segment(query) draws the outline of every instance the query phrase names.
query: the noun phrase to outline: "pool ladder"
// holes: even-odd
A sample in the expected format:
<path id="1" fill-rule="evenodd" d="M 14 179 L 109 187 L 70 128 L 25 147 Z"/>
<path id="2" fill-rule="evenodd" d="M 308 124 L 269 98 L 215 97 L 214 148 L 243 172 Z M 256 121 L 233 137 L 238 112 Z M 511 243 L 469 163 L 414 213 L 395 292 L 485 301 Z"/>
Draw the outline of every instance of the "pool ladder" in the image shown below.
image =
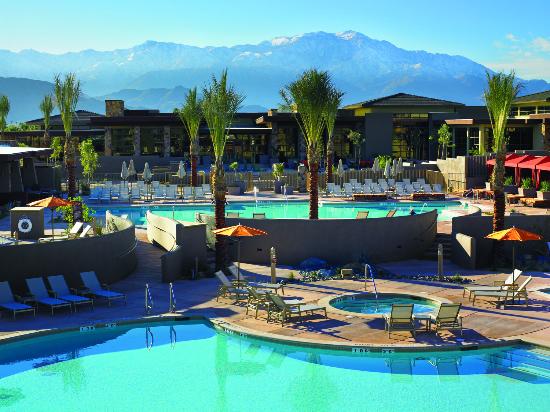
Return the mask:
<path id="1" fill-rule="evenodd" d="M 374 272 L 372 268 L 369 264 L 366 264 L 365 267 L 365 291 L 366 289 L 366 285 L 367 273 L 369 274 L 373 284 L 376 302 L 377 307 L 378 309 L 378 296 L 376 283 L 374 277 Z"/>
<path id="2" fill-rule="evenodd" d="M 174 283 L 170 282 L 169 287 L 169 308 L 168 312 L 171 313 L 175 313 L 176 311 L 176 300 L 174 291 L 173 284 Z"/>
<path id="3" fill-rule="evenodd" d="M 150 289 L 148 284 L 146 284 L 145 287 L 145 310 L 146 314 L 150 314 L 153 308 L 153 300 Z"/>

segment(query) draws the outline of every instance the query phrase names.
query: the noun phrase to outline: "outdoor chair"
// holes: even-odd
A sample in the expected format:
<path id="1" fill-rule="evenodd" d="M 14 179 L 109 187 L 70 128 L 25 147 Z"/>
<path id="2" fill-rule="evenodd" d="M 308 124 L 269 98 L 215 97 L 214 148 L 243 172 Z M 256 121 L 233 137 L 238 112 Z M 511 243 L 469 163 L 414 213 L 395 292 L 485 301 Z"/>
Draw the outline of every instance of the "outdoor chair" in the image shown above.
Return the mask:
<path id="1" fill-rule="evenodd" d="M 192 187 L 188 186 L 184 186 L 183 189 L 183 199 L 185 200 L 192 199 L 194 198 L 193 189 Z"/>
<path id="2" fill-rule="evenodd" d="M 340 276 L 343 280 L 344 279 L 347 277 L 352 278 L 356 278 L 355 273 L 354 275 L 353 269 L 347 268 L 342 268 L 340 272 Z"/>
<path id="3" fill-rule="evenodd" d="M 504 308 L 511 303 L 516 305 L 516 299 L 519 305 L 519 301 L 523 300 L 526 307 L 528 306 L 528 298 L 527 285 L 531 282 L 532 278 L 530 275 L 518 288 L 516 285 L 509 285 L 506 290 L 498 291 L 484 291 L 474 292 L 473 300 L 472 301 L 472 305 L 475 305 L 476 298 L 481 297 L 488 298 L 492 298 L 496 300 L 496 304 L 498 307 L 501 303 Z"/>
<path id="4" fill-rule="evenodd" d="M 433 191 L 433 192 L 438 193 L 443 193 L 442 186 L 443 185 L 439 184 L 436 183 L 432 185 Z"/>
<path id="5" fill-rule="evenodd" d="M 105 201 L 110 203 L 112 199 L 111 194 L 111 187 L 106 186 L 102 191 L 100 198 L 100 202 Z"/>
<path id="6" fill-rule="evenodd" d="M 356 217 L 356 219 L 364 219 L 368 218 L 369 212 L 370 211 L 358 211 Z"/>
<path id="7" fill-rule="evenodd" d="M 397 210 L 395 209 L 391 209 L 393 210 L 389 210 L 386 216 L 387 218 L 391 218 L 392 217 L 396 214 Z"/>
<path id="8" fill-rule="evenodd" d="M 26 283 L 30 293 L 30 297 L 36 304 L 40 304 L 46 306 L 50 308 L 52 317 L 54 313 L 54 309 L 57 309 L 67 307 L 72 311 L 71 307 L 71 303 L 65 300 L 50 297 L 42 278 L 38 277 L 34 278 L 27 278 Z"/>
<path id="9" fill-rule="evenodd" d="M 206 197 L 205 195 L 202 187 L 196 187 L 195 190 L 195 197 L 196 199 L 200 199 L 202 200 L 206 199 Z"/>
<path id="10" fill-rule="evenodd" d="M 264 213 L 253 213 L 253 219 L 264 219 L 266 218 L 266 214 Z"/>
<path id="11" fill-rule="evenodd" d="M 84 225 L 84 223 L 82 222 L 76 222 L 66 235 L 58 236 L 57 237 L 56 235 L 55 240 L 62 240 L 73 239 L 78 237 L 80 232 Z M 40 238 L 38 242 L 46 240 L 50 241 L 54 239 L 50 238 Z"/>
<path id="12" fill-rule="evenodd" d="M 137 200 L 141 199 L 141 195 L 140 188 L 139 186 L 133 186 L 131 190 L 131 196 L 130 196 L 132 200 Z"/>
<path id="13" fill-rule="evenodd" d="M 207 197 L 211 197 L 212 196 L 212 192 L 211 189 L 210 184 L 202 184 L 202 188 L 204 193 Z"/>
<path id="14" fill-rule="evenodd" d="M 101 187 L 95 187 L 91 189 L 88 199 L 89 202 L 100 202 L 101 199 L 102 189 Z"/>
<path id="15" fill-rule="evenodd" d="M 91 225 L 86 224 L 83 229 L 79 236 L 79 238 L 83 238 L 87 237 L 91 230 L 93 229 Z"/>
<path id="16" fill-rule="evenodd" d="M 405 185 L 410 184 L 411 184 L 411 180 L 408 178 L 403 178 L 402 181 Z"/>
<path id="17" fill-rule="evenodd" d="M 366 185 L 370 185 L 374 182 L 372 181 L 374 180 L 366 178 L 364 181 L 364 184 Z"/>
<path id="18" fill-rule="evenodd" d="M 384 314 L 385 324 L 385 329 L 388 333 L 389 338 L 391 331 L 396 330 L 401 330 L 410 331 L 415 338 L 415 325 L 413 317 L 413 312 L 414 304 L 393 304 L 390 314 Z"/>
<path id="19" fill-rule="evenodd" d="M 471 300 L 473 294 L 477 292 L 490 291 L 503 291 L 507 290 L 509 286 L 518 284 L 518 280 L 521 276 L 523 272 L 521 270 L 515 269 L 512 274 L 508 276 L 506 280 L 502 281 L 494 281 L 492 286 L 486 285 L 472 286 L 468 286 L 464 288 L 463 293 L 464 298 L 467 291 L 469 300 Z"/>
<path id="20" fill-rule="evenodd" d="M 48 276 L 47 277 L 51 289 L 49 291 L 55 298 L 70 302 L 73 306 L 76 313 L 77 305 L 84 305 L 89 304 L 93 311 L 93 301 L 92 299 L 74 294 L 71 293 L 63 276 L 63 275 Z"/>
<path id="21" fill-rule="evenodd" d="M 107 299 L 109 307 L 111 305 L 111 301 L 114 300 L 123 299 L 126 305 L 126 295 L 122 293 L 116 292 L 109 290 L 108 285 L 104 284 L 100 284 L 96 274 L 94 271 L 90 271 L 86 272 L 81 272 L 80 275 L 82 282 L 85 287 L 78 291 L 84 295 L 99 299 Z"/>
<path id="22" fill-rule="evenodd" d="M 283 326 L 286 321 L 291 319 L 294 316 L 298 316 L 298 320 L 302 321 L 302 314 L 312 314 L 317 311 L 323 311 L 325 319 L 327 315 L 326 307 L 314 304 L 298 303 L 287 303 L 278 295 L 269 293 L 265 296 L 271 301 L 268 311 L 268 322 L 270 322 L 272 317 L 280 321 Z"/>
<path id="23" fill-rule="evenodd" d="M 118 200 L 121 201 L 129 201 L 130 197 L 129 193 L 128 188 L 122 188 L 119 193 L 118 196 Z"/>
<path id="24" fill-rule="evenodd" d="M 166 188 L 160 187 L 156 187 L 158 188 L 154 188 L 154 192 L 153 197 L 154 200 L 164 200 L 166 196 L 165 189 Z"/>
<path id="25" fill-rule="evenodd" d="M 423 184 L 421 187 L 422 191 L 425 193 L 432 193 L 432 190 L 430 185 L 428 184 Z"/>
<path id="26" fill-rule="evenodd" d="M 284 296 L 284 285 L 279 283 L 257 282 L 249 282 L 243 279 L 242 273 L 238 277 L 238 270 L 237 265 L 233 264 L 228 266 L 228 269 L 232 276 L 235 278 L 239 277 L 241 284 L 245 284 L 248 286 L 252 286 L 257 288 L 266 289 L 277 292 L 278 292 L 279 288 Z"/>
<path id="27" fill-rule="evenodd" d="M 26 304 L 19 302 L 22 298 L 18 296 L 13 294 L 8 282 L 4 281 L 5 282 L 0 282 L 0 309 L 11 311 L 15 320 L 15 318 L 17 313 L 32 312 L 35 317 L 35 308 Z"/>
<path id="28" fill-rule="evenodd" d="M 222 284 L 218 289 L 217 293 L 216 302 L 221 297 L 234 296 L 236 301 L 240 300 L 242 298 L 248 298 L 248 290 L 243 287 L 239 284 L 230 282 L 229 280 L 222 271 L 215 272 L 215 276 L 219 279 Z"/>
<path id="29" fill-rule="evenodd" d="M 226 215 L 227 218 L 239 218 L 240 216 L 241 215 L 237 212 L 227 212 Z"/>
<path id="30" fill-rule="evenodd" d="M 461 308 L 461 304 L 442 303 L 439 308 L 437 314 L 433 313 L 429 315 L 429 326 L 431 330 L 431 324 L 435 325 L 436 332 L 442 329 L 459 329 L 461 336 L 463 335 L 462 330 L 462 318 L 459 314 Z"/>
<path id="31" fill-rule="evenodd" d="M 424 185 L 426 183 L 424 178 L 417 178 L 416 181 L 416 183 L 421 184 L 419 185 Z"/>
<path id="32" fill-rule="evenodd" d="M 259 317 L 258 316 L 259 309 L 264 309 L 269 312 L 269 306 L 273 304 L 270 299 L 268 299 L 267 295 L 269 291 L 250 286 L 247 286 L 246 288 L 248 292 L 248 297 L 246 313 L 248 315 L 249 310 L 251 309 L 255 311 L 255 318 Z M 296 304 L 301 302 L 295 299 L 283 299 L 284 302 L 288 304 Z"/>

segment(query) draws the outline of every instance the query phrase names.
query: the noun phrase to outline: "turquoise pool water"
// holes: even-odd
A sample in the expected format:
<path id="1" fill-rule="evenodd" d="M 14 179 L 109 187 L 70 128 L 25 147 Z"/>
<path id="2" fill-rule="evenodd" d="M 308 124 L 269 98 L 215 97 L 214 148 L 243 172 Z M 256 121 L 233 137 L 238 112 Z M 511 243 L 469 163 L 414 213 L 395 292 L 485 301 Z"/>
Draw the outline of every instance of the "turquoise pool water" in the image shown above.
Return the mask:
<path id="1" fill-rule="evenodd" d="M 376 299 L 373 295 L 368 295 L 347 296 L 335 299 L 330 302 L 331 306 L 341 310 L 357 313 L 370 314 L 385 314 L 391 312 L 392 304 L 414 304 L 413 313 L 426 313 L 434 311 L 438 306 L 437 302 L 425 299 L 403 296 L 389 296 L 385 294 Z"/>
<path id="2" fill-rule="evenodd" d="M 485 350 L 391 354 L 370 354 L 332 351 L 269 343 L 216 332 L 207 324 L 199 322 L 178 322 L 159 324 L 123 326 L 112 329 L 103 328 L 92 332 L 73 332 L 48 336 L 0 346 L 0 407 L 8 411 L 70 411 L 79 410 L 102 411 L 176 411 L 457 411 L 548 411 L 550 407 L 550 351 L 524 346 Z"/>
<path id="3" fill-rule="evenodd" d="M 366 203 L 349 202 L 341 203 L 320 203 L 319 212 L 320 219 L 338 219 L 343 218 L 354 219 L 359 211 L 369 211 L 369 218 L 385 217 L 389 210 L 396 209 L 396 216 L 407 215 L 412 208 L 417 214 L 436 209 L 438 213 L 438 220 L 448 220 L 452 218 L 453 211 L 464 210 L 464 206 L 460 202 L 448 201 L 446 202 L 431 202 L 427 203 L 417 202 L 388 202 Z M 92 206 L 100 215 L 104 215 L 104 210 L 109 209 L 116 215 L 127 214 L 136 225 L 145 225 L 145 214 L 148 209 L 156 214 L 184 221 L 195 221 L 195 213 L 200 212 L 214 215 L 214 206 L 210 204 L 192 205 L 162 206 L 125 207 L 109 206 Z M 252 218 L 254 213 L 265 213 L 267 218 L 308 218 L 309 206 L 308 202 L 286 202 L 274 201 L 272 202 L 262 202 L 258 204 L 254 202 L 230 202 L 226 207 L 226 212 L 234 212 L 245 218 Z"/>

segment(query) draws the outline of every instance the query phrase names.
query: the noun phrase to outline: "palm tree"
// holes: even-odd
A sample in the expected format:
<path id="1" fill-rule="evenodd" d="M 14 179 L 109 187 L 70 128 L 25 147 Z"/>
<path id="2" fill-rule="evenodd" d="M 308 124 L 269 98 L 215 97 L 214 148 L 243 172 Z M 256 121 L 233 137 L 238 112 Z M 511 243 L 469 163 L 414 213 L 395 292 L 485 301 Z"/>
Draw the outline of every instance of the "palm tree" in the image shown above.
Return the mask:
<path id="1" fill-rule="evenodd" d="M 225 226 L 225 216 L 226 188 L 223 164 L 223 158 L 228 131 L 231 126 L 234 116 L 244 100 L 244 96 L 238 94 L 234 88 L 227 83 L 227 70 L 223 70 L 219 79 L 213 76 L 209 85 L 203 89 L 202 111 L 208 126 L 212 142 L 215 162 L 211 171 L 211 179 L 215 202 L 215 224 L 216 228 L 221 228 Z M 223 237 L 218 235 L 216 238 L 216 266 L 220 270 L 223 266 L 225 258 L 225 247 Z"/>
<path id="2" fill-rule="evenodd" d="M 522 85 L 515 83 L 515 74 L 513 71 L 508 74 L 501 73 L 491 74 L 487 71 L 487 86 L 484 92 L 484 98 L 491 123 L 493 132 L 493 150 L 496 154 L 495 165 L 492 176 L 492 180 L 494 195 L 493 232 L 504 229 L 505 200 L 503 187 L 505 170 L 504 165 L 506 150 L 506 128 L 512 102 L 517 96 Z"/>
<path id="3" fill-rule="evenodd" d="M 0 96 L 0 135 L 3 140 L 4 138 L 4 131 L 7 125 L 7 116 L 10 110 L 10 105 L 8 97 L 4 95 Z"/>
<path id="4" fill-rule="evenodd" d="M 334 139 L 333 135 L 335 123 L 339 106 L 340 106 L 344 93 L 333 87 L 331 87 L 325 109 L 324 116 L 325 124 L 327 131 L 326 162 L 326 183 L 333 183 L 332 170 L 334 151 Z"/>
<path id="5" fill-rule="evenodd" d="M 76 158 L 76 151 L 77 143 L 72 136 L 72 126 L 76 108 L 81 91 L 80 86 L 80 82 L 76 77 L 74 73 L 68 73 L 62 81 L 60 76 L 56 75 L 54 81 L 54 89 L 56 104 L 59 109 L 65 132 L 64 157 L 65 165 L 67 171 L 68 193 L 68 197 L 75 197 L 76 193 L 76 178 L 75 174 Z"/>
<path id="6" fill-rule="evenodd" d="M 44 128 L 43 147 L 49 147 L 50 143 L 49 129 L 50 125 L 50 118 L 54 107 L 54 103 L 51 95 L 45 95 L 39 106 L 43 116 L 44 122 Z"/>
<path id="7" fill-rule="evenodd" d="M 307 160 L 310 177 L 310 202 L 309 219 L 318 219 L 318 170 L 323 148 L 323 132 L 325 124 L 326 108 L 333 87 L 328 72 L 311 69 L 306 71 L 296 80 L 286 86 L 280 93 L 284 101 L 283 108 L 292 111 L 304 137 L 307 148 Z"/>
<path id="8" fill-rule="evenodd" d="M 180 118 L 188 134 L 190 142 L 191 178 L 192 186 L 197 186 L 197 161 L 199 145 L 199 128 L 202 117 L 202 101 L 197 96 L 197 89 L 196 87 L 189 90 L 184 103 L 181 109 L 174 109 Z"/>

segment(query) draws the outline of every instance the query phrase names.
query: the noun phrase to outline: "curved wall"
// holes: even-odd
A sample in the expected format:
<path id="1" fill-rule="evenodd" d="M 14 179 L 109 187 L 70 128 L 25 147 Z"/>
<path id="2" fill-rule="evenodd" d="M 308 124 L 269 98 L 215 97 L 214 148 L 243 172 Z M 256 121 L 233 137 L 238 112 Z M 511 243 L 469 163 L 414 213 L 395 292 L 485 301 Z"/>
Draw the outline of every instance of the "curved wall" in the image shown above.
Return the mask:
<path id="1" fill-rule="evenodd" d="M 116 226 L 117 231 L 99 236 L 30 244 L 13 245 L 0 247 L 0 281 L 9 281 L 14 291 L 22 292 L 26 290 L 24 279 L 32 277 L 63 274 L 71 287 L 81 286 L 79 272 L 94 270 L 102 282 L 113 283 L 129 275 L 135 268 L 137 263 L 135 229 L 133 224 L 127 220 L 107 213 L 106 221 Z"/>
<path id="2" fill-rule="evenodd" d="M 418 258 L 433 244 L 437 230 L 437 212 L 435 211 L 409 216 L 401 216 L 389 218 L 353 219 L 322 219 L 318 220 L 296 219 L 262 219 L 226 218 L 226 226 L 241 224 L 267 231 L 268 235 L 241 239 L 241 261 L 250 263 L 269 264 L 269 251 L 272 246 L 276 247 L 278 264 L 295 265 L 310 257 L 319 257 L 333 264 L 342 264 L 365 259 L 373 263 Z M 231 248 L 231 254 L 236 258 L 235 246 Z"/>

